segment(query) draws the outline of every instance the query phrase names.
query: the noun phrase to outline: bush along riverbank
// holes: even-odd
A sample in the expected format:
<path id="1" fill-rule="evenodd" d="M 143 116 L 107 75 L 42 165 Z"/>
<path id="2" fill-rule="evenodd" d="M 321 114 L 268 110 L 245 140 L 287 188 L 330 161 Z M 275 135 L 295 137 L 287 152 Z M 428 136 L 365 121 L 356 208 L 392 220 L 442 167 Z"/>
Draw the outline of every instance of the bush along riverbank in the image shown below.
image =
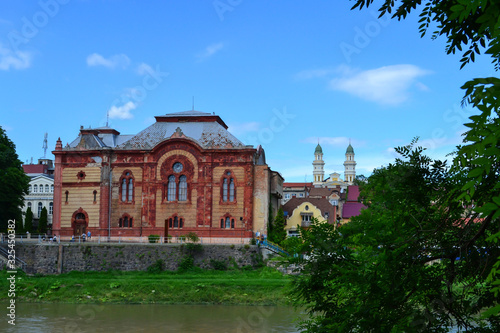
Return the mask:
<path id="1" fill-rule="evenodd" d="M 18 302 L 43 302 L 88 303 L 184 304 L 264 305 L 284 305 L 289 303 L 286 294 L 290 282 L 289 278 L 272 268 L 264 267 L 253 270 L 223 270 L 227 267 L 218 267 L 222 270 L 203 270 L 185 263 L 186 269 L 181 267 L 178 271 L 163 271 L 160 263 L 153 265 L 146 271 L 71 272 L 59 275 L 40 275 L 28 276 L 21 272 L 17 273 L 16 288 L 16 298 Z M 0 271 L 0 289 L 8 290 L 7 271 Z M 7 293 L 1 295 L 0 300 L 7 301 Z"/>

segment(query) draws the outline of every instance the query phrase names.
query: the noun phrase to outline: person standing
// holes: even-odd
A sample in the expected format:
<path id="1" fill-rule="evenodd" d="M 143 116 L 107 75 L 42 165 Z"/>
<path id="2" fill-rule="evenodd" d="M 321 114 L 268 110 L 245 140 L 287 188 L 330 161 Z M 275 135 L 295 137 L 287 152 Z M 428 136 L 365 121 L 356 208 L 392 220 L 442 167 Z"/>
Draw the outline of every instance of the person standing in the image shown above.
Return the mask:
<path id="1" fill-rule="evenodd" d="M 91 233 L 90 229 L 87 233 L 87 240 L 90 240 L 91 238 Z"/>

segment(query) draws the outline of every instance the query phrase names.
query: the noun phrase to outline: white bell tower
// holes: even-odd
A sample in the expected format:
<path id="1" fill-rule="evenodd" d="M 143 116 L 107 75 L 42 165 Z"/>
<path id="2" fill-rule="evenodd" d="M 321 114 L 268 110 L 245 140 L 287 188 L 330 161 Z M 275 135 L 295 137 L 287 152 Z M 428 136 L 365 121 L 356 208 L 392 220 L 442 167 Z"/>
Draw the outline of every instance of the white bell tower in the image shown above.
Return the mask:
<path id="1" fill-rule="evenodd" d="M 315 157 L 313 163 L 313 178 L 314 176 L 313 186 L 318 187 L 319 187 L 323 184 L 324 178 L 324 167 L 325 163 L 323 160 L 323 154 L 322 149 L 319 143 L 318 144 L 315 150 L 314 155 Z"/>
<path id="2" fill-rule="evenodd" d="M 349 142 L 349 145 L 346 150 L 346 159 L 344 163 L 345 170 L 344 173 L 344 181 L 348 183 L 350 185 L 352 185 L 356 175 L 355 166 L 356 166 L 354 149 L 353 148 Z"/>

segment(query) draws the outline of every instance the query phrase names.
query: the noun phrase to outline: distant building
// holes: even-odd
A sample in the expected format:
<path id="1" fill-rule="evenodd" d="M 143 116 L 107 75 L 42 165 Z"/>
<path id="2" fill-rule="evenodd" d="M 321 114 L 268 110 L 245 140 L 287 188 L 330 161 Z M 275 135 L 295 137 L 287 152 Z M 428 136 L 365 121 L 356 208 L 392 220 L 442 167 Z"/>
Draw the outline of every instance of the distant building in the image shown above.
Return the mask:
<path id="1" fill-rule="evenodd" d="M 22 209 L 24 215 L 26 212 L 28 207 L 30 207 L 33 213 L 33 225 L 37 227 L 42 209 L 45 207 L 48 213 L 48 225 L 52 224 L 53 218 L 53 212 L 54 204 L 53 206 L 54 184 L 54 168 L 52 160 L 45 158 L 38 159 L 38 164 L 25 164 L 22 166 L 24 171 L 30 178 L 28 195 L 24 196 L 24 205 Z"/>
<path id="2" fill-rule="evenodd" d="M 312 183 L 302 183 L 284 182 L 283 185 L 283 198 L 280 204 L 284 204 L 293 197 L 302 198 L 308 197 L 309 191 L 310 191 L 312 187 Z"/>
<path id="3" fill-rule="evenodd" d="M 359 191 L 359 187 L 353 185 L 348 187 L 346 201 L 343 205 L 342 214 L 342 219 L 343 223 L 349 222 L 352 217 L 359 215 L 362 209 L 367 208 L 364 204 L 360 202 L 359 196 L 360 192 Z"/>
<path id="4" fill-rule="evenodd" d="M 299 226 L 303 228 L 309 228 L 314 217 L 321 222 L 325 221 L 331 224 L 335 224 L 337 215 L 336 206 L 331 205 L 326 198 L 297 198 L 293 197 L 282 207 L 286 218 L 286 224 L 285 228 L 288 236 L 298 236 L 299 232 Z"/>
<path id="5" fill-rule="evenodd" d="M 275 213 L 282 196 L 283 178 L 266 164 L 265 154 L 262 147 L 247 146 L 227 131 L 227 126 L 218 115 L 194 111 L 188 111 L 157 116 L 154 124 L 135 135 L 124 135 L 109 127 L 95 128 L 81 128 L 77 138 L 65 147 L 59 139 L 56 144 L 54 210 L 53 232 L 62 235 L 79 235 L 89 230 L 95 235 L 108 236 L 146 236 L 152 234 L 179 236 L 193 231 L 201 237 L 250 238 L 257 232 L 266 234 L 270 203 Z"/>

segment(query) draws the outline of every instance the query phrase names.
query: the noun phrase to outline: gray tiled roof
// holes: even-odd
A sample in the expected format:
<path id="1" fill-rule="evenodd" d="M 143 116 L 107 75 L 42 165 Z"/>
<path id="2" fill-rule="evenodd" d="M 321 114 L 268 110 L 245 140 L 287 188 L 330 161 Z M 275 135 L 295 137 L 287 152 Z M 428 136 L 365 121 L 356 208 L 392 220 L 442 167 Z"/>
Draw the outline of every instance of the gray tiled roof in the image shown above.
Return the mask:
<path id="1" fill-rule="evenodd" d="M 194 140 L 203 148 L 244 148 L 243 143 L 235 137 L 217 122 L 156 122 L 133 137 L 118 147 L 124 149 L 151 149 L 158 144 L 163 141 L 170 138 L 176 131 L 179 136 Z"/>
<path id="2" fill-rule="evenodd" d="M 112 133 L 86 134 L 80 135 L 64 149 L 66 150 L 83 149 L 99 149 L 103 147 L 111 147 L 117 149 L 129 149 L 148 150 L 153 148 L 163 141 L 172 138 L 184 138 L 192 140 L 199 144 L 203 148 L 219 149 L 230 148 L 247 148 L 243 143 L 234 136 L 220 123 L 211 119 L 214 115 L 197 111 L 185 111 L 159 116 L 162 118 L 172 118 L 179 117 L 184 121 L 158 121 L 135 135 L 117 135 Z M 103 130 L 111 130 L 111 128 L 105 127 L 95 129 L 96 131 Z M 198 118 L 190 121 L 189 117 L 194 117 Z M 207 121 L 201 121 L 205 116 Z"/>

